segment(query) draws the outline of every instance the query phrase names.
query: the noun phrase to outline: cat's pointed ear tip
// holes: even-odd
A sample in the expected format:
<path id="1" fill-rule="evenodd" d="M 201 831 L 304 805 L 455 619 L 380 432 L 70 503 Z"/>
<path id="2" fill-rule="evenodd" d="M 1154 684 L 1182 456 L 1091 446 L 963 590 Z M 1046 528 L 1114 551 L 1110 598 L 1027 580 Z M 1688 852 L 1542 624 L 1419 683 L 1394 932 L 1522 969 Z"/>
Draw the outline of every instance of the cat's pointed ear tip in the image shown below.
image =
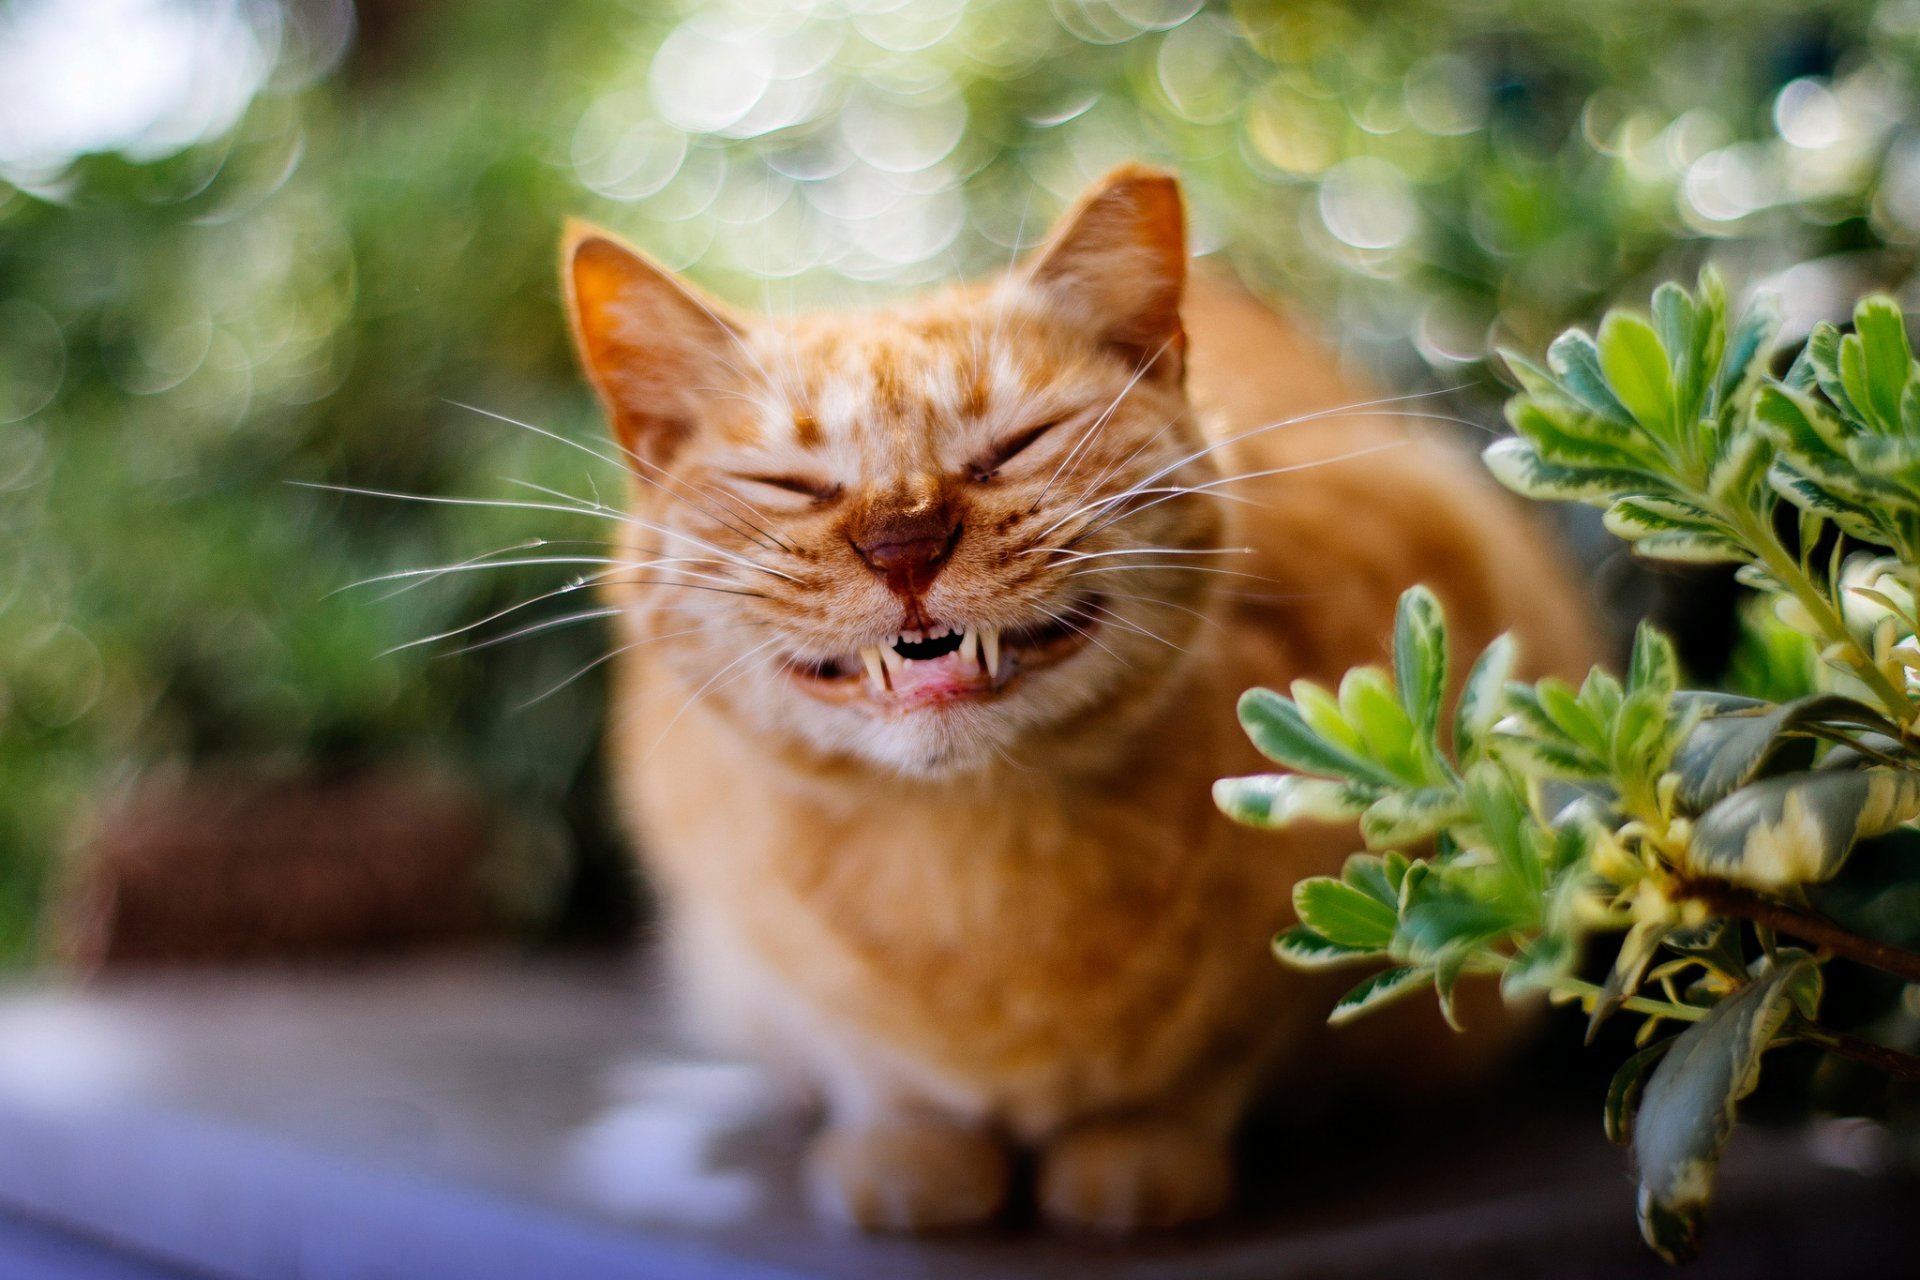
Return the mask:
<path id="1" fill-rule="evenodd" d="M 581 217 L 569 215 L 563 221 L 560 243 L 563 263 L 572 263 L 587 246 L 599 245 L 626 256 L 639 256 L 617 237 L 599 226 Z"/>
<path id="2" fill-rule="evenodd" d="M 1094 184 L 1093 190 L 1098 196 L 1111 195 L 1129 195 L 1136 199 L 1144 196 L 1148 198 L 1158 197 L 1178 202 L 1181 198 L 1181 183 L 1178 174 L 1169 169 L 1137 161 L 1124 163 L 1110 170 Z"/>

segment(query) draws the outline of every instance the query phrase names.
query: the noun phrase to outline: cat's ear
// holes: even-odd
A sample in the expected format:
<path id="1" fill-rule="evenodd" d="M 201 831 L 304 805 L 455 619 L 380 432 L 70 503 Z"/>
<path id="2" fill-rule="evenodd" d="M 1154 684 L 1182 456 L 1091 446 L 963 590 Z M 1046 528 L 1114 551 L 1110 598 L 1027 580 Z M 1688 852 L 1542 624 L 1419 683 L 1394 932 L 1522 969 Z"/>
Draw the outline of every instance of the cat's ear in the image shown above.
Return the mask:
<path id="1" fill-rule="evenodd" d="M 737 381 L 746 325 L 726 310 L 616 238 L 584 222 L 569 219 L 563 240 L 562 275 L 572 333 L 581 362 L 604 406 L 618 443 L 633 455 L 656 464 L 664 463 L 694 431 L 701 401 L 711 399 L 714 391 Z"/>
<path id="2" fill-rule="evenodd" d="M 1177 180 L 1169 173 L 1131 164 L 1110 172 L 1085 194 L 1033 260 L 1028 281 L 1100 327 L 1104 339 L 1154 366 L 1156 371 L 1179 371 L 1185 341 L 1179 311 L 1186 278 L 1187 256 L 1183 206 Z"/>

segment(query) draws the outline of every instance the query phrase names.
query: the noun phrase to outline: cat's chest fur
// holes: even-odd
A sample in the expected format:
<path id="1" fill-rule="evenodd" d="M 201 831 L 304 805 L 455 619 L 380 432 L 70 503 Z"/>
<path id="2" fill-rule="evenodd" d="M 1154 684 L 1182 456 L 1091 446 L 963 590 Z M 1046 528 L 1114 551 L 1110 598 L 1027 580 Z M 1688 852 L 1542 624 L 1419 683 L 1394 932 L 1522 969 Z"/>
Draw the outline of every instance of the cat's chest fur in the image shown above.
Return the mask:
<path id="1" fill-rule="evenodd" d="M 1296 1020 L 1279 996 L 1291 981 L 1267 954 L 1266 939 L 1288 919 L 1288 888 L 1298 876 L 1332 869 L 1349 846 L 1344 832 L 1278 841 L 1231 825 L 1211 808 L 1209 778 L 1255 763 L 1232 719 L 1232 688 L 1271 651 L 1250 633 L 1214 639 L 1189 680 L 1131 732 L 1131 749 L 1092 776 L 1028 766 L 939 784 L 895 778 L 821 776 L 795 768 L 717 713 L 683 715 L 645 769 L 638 799 L 649 863 L 673 903 L 669 920 L 698 1020 L 720 1037 L 797 1064 L 824 1043 L 851 1036 L 880 1059 L 896 1058 L 901 1088 L 944 1093 L 954 1105 L 1039 1133 L 1086 1106 L 1123 1106 L 1153 1097 L 1221 1061 L 1243 1070 L 1263 1055 L 1238 1042 L 1275 1037 Z M 677 706 L 678 686 L 662 671 L 657 691 L 633 690 L 636 746 Z M 802 1076 L 832 1075 L 832 1064 L 805 1063 Z"/>

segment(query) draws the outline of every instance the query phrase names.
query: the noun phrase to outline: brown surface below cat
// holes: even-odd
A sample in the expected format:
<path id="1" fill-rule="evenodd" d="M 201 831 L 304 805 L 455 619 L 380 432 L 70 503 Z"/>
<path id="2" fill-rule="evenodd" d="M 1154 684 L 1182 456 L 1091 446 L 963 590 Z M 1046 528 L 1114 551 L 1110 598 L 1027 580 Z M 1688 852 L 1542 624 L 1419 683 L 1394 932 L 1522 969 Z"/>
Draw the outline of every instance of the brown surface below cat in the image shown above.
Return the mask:
<path id="1" fill-rule="evenodd" d="M 1448 1040 L 1429 1007 L 1346 1034 L 1321 1029 L 1333 992 L 1279 967 L 1267 952 L 1298 877 L 1334 870 L 1357 839 L 1341 828 L 1278 837 L 1234 826 L 1213 809 L 1211 781 L 1263 767 L 1234 720 L 1238 693 L 1380 659 L 1401 588 L 1426 581 L 1448 606 L 1459 659 L 1511 627 L 1533 673 L 1584 669 L 1593 629 L 1542 538 L 1444 432 L 1409 422 L 1417 401 L 1338 411 L 1362 399 L 1323 353 L 1234 285 L 1201 279 L 1189 287 L 1180 192 L 1170 176 L 1128 167 L 1099 182 L 1031 261 L 1000 279 L 879 312 L 751 319 L 724 311 L 596 229 L 570 228 L 564 271 L 576 341 L 636 479 L 608 589 L 622 609 L 612 712 L 613 758 L 625 812 L 660 890 L 689 1010 L 708 1033 L 795 1079 L 826 1108 L 808 1175 L 822 1209 L 871 1228 L 928 1228 L 988 1220 L 1005 1206 L 1015 1151 L 1032 1151 L 1039 1208 L 1053 1221 L 1121 1229 L 1179 1224 L 1218 1212 L 1232 1195 L 1230 1137 L 1253 1097 L 1276 1078 L 1309 1100 L 1362 1049 L 1438 1075 L 1499 1043 L 1496 1001 L 1475 1001 L 1480 1035 Z"/>

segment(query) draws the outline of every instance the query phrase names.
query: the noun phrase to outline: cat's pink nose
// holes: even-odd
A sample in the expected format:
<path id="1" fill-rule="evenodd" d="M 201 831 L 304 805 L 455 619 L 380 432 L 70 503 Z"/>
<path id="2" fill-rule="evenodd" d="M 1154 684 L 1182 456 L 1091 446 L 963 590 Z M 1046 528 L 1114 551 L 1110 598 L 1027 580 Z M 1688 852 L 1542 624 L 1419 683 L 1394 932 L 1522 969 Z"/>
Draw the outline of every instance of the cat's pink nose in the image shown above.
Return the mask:
<path id="1" fill-rule="evenodd" d="M 857 554 L 898 595 L 913 597 L 925 592 L 946 563 L 960 537 L 961 526 L 956 515 L 941 506 L 921 510 L 884 512 L 860 524 L 848 534 Z"/>

